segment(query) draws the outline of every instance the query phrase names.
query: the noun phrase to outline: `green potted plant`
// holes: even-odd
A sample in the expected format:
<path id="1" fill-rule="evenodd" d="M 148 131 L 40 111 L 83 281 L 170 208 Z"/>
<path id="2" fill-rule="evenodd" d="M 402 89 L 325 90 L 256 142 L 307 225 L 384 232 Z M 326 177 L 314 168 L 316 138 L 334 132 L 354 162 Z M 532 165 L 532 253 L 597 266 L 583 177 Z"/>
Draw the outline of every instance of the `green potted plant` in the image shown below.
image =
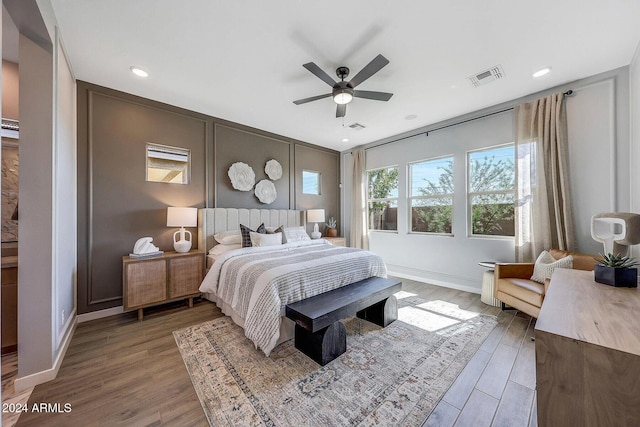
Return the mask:
<path id="1" fill-rule="evenodd" d="M 337 221 L 332 217 L 331 216 L 326 224 L 327 227 L 326 234 L 327 237 L 337 237 L 338 233 L 337 226 Z"/>
<path id="2" fill-rule="evenodd" d="M 617 287 L 637 287 L 637 268 L 634 267 L 640 264 L 633 258 L 616 254 L 610 253 L 606 255 L 600 254 L 600 257 L 593 257 L 599 263 L 594 265 L 594 271 L 595 281 L 601 283 Z"/>

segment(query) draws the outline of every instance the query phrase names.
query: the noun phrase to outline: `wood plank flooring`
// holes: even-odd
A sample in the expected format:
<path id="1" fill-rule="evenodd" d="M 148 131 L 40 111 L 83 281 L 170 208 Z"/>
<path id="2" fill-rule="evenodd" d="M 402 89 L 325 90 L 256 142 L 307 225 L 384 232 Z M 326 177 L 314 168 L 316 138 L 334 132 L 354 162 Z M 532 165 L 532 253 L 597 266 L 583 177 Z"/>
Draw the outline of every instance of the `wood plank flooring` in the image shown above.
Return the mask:
<path id="1" fill-rule="evenodd" d="M 154 426 L 158 425 L 205 426 L 207 422 L 171 332 L 222 315 L 215 305 L 204 300 L 197 302 L 191 310 L 180 303 L 146 310 L 144 321 L 139 322 L 135 312 L 79 324 L 56 379 L 36 387 L 29 398 L 29 406 L 37 402 L 71 404 L 71 411 L 67 413 L 23 413 L 18 420 L 17 426 Z M 403 291 L 431 301 L 439 300 L 458 305 L 461 309 L 498 316 L 499 324 L 467 365 L 423 426 L 537 426 L 535 415 L 535 384 L 534 343 L 530 341 L 534 324 L 528 316 L 512 311 L 502 312 L 481 302 L 479 295 L 402 279 Z"/>

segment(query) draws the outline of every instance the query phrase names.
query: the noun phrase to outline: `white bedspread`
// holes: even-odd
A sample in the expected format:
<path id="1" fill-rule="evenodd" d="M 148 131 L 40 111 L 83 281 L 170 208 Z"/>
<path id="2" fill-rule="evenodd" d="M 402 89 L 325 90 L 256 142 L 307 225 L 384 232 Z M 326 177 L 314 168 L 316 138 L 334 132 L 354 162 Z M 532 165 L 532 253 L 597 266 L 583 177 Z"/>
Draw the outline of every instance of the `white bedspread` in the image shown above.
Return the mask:
<path id="1" fill-rule="evenodd" d="M 290 243 L 278 246 L 245 248 L 227 252 L 219 256 L 205 277 L 200 287 L 201 292 L 214 294 L 219 301 L 228 305 L 244 322 L 245 335 L 268 356 L 278 341 L 281 317 L 287 304 L 307 298 L 373 276 L 386 277 L 386 267 L 381 258 L 371 252 L 357 249 L 334 246 L 321 239 L 317 240 Z"/>

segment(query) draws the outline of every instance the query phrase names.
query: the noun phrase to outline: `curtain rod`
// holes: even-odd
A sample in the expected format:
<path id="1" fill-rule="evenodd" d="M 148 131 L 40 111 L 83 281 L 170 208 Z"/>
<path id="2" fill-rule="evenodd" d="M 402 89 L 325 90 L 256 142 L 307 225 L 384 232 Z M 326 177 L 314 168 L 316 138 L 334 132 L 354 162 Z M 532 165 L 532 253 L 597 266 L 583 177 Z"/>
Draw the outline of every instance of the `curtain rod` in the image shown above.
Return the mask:
<path id="1" fill-rule="evenodd" d="M 371 149 L 380 147 L 388 144 L 398 142 L 410 138 L 424 134 L 428 136 L 429 132 L 432 132 L 455 126 L 476 120 L 492 116 L 498 114 L 513 110 L 516 107 L 511 107 L 509 108 L 465 120 L 447 125 L 427 131 L 422 132 L 412 135 L 400 138 L 377 145 L 371 147 L 365 148 L 365 151 Z M 562 93 L 564 97 L 565 96 L 570 96 L 574 95 L 574 91 L 570 89 Z"/>

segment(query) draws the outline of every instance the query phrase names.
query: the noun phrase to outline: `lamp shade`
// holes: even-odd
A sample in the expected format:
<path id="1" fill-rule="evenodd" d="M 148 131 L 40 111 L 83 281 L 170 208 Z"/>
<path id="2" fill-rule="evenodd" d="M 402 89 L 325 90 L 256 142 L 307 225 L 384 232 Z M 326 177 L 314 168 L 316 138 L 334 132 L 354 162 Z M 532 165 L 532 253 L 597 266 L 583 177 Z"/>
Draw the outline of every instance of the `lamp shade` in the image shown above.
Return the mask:
<path id="1" fill-rule="evenodd" d="M 313 223 L 324 222 L 325 220 L 325 213 L 324 209 L 314 209 L 310 210 L 307 210 L 307 222 Z"/>
<path id="2" fill-rule="evenodd" d="M 197 208 L 187 207 L 167 207 L 167 227 L 193 227 L 197 226 Z"/>

